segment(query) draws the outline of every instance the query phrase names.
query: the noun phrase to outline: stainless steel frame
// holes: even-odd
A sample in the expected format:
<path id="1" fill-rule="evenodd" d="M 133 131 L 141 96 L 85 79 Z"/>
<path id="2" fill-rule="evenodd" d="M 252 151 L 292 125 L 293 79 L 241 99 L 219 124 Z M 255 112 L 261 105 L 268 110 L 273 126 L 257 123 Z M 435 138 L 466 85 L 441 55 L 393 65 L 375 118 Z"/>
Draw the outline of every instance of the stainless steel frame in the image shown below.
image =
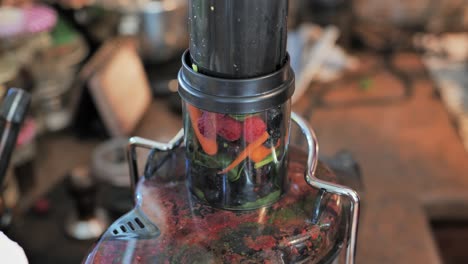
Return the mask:
<path id="1" fill-rule="evenodd" d="M 182 128 L 176 135 L 176 136 L 167 143 L 163 143 L 143 138 L 139 137 L 134 137 L 130 138 L 127 147 L 127 157 L 129 165 L 131 187 L 134 192 L 139 178 L 138 164 L 137 160 L 136 149 L 138 147 L 149 149 L 155 149 L 159 151 L 168 151 L 174 149 L 178 147 L 182 144 L 183 140 L 184 131 Z"/>
<path id="2" fill-rule="evenodd" d="M 348 197 L 351 202 L 351 213 L 349 237 L 346 254 L 346 264 L 354 264 L 357 239 L 360 199 L 356 191 L 344 186 L 332 183 L 321 180 L 315 177 L 315 173 L 318 163 L 318 154 L 319 148 L 317 139 L 315 134 L 311 127 L 300 116 L 293 112 L 291 116 L 292 120 L 298 125 L 307 140 L 308 146 L 308 159 L 307 163 L 308 169 L 305 179 L 310 186 L 323 190 L 327 192 Z"/>

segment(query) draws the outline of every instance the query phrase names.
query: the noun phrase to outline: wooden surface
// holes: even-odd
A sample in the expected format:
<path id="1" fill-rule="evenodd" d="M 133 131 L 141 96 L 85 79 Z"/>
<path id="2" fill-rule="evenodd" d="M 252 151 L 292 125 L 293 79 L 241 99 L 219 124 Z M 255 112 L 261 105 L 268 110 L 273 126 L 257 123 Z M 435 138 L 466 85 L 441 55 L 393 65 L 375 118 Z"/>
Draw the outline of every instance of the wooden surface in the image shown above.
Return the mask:
<path id="1" fill-rule="evenodd" d="M 371 264 L 380 263 L 441 263 L 441 259 L 432 235 L 428 217 L 435 216 L 440 219 L 464 218 L 468 202 L 468 157 L 446 110 L 440 100 L 435 94 L 433 84 L 428 78 L 418 56 L 410 53 L 394 55 L 386 61 L 382 58 L 367 54 L 359 56 L 363 65 L 358 72 L 335 83 L 328 85 L 311 87 L 305 97 L 293 109 L 307 117 L 317 133 L 322 155 L 330 155 L 344 148 L 352 153 L 361 166 L 364 187 L 357 257 L 357 263 Z M 400 99 L 386 100 L 376 100 L 377 96 L 388 97 L 403 94 L 407 91 L 406 95 Z M 370 80 L 372 84 L 365 92 L 360 85 L 361 80 Z M 360 99 L 361 103 L 345 104 L 346 100 L 351 98 Z M 328 88 L 332 91 L 321 96 L 324 88 Z"/>

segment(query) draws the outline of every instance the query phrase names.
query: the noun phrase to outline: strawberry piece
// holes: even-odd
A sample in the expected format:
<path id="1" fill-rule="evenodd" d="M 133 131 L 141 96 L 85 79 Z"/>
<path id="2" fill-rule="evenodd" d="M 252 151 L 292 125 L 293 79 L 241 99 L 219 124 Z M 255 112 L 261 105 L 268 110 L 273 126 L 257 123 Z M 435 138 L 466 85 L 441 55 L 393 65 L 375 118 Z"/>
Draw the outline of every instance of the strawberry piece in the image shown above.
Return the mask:
<path id="1" fill-rule="evenodd" d="M 265 123 L 262 119 L 257 116 L 251 116 L 253 117 L 249 117 L 244 120 L 244 138 L 246 142 L 250 143 L 254 141 L 260 137 L 265 132 L 267 127 Z"/>
<path id="2" fill-rule="evenodd" d="M 216 137 L 217 117 L 215 113 L 205 112 L 203 112 L 201 117 L 199 118 L 198 123 L 198 128 L 200 132 L 205 138 L 209 138 L 211 139 Z"/>
<path id="3" fill-rule="evenodd" d="M 229 141 L 233 141 L 237 140 L 241 137 L 242 131 L 242 127 L 240 122 L 226 115 L 218 119 L 219 123 L 218 122 L 218 127 L 217 134 L 223 138 Z"/>

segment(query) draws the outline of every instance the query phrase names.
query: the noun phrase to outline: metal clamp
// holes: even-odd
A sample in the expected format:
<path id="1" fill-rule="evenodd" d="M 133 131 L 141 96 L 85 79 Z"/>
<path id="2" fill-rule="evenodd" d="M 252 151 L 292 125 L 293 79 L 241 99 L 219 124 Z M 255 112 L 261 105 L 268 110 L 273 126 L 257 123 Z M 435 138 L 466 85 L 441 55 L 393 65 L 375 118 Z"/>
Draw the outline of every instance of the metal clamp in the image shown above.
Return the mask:
<path id="1" fill-rule="evenodd" d="M 146 139 L 139 137 L 134 137 L 130 138 L 127 147 L 127 157 L 129 165 L 130 175 L 130 179 L 132 191 L 134 192 L 140 176 L 139 177 L 136 149 L 139 147 L 147 149 L 155 149 L 159 151 L 169 151 L 178 147 L 182 144 L 183 140 L 184 131 L 182 128 L 176 135 L 175 137 L 171 139 L 168 143 L 163 143 Z"/>
<path id="2" fill-rule="evenodd" d="M 314 132 L 305 120 L 295 113 L 293 112 L 291 115 L 292 120 L 296 123 L 307 140 L 308 147 L 307 172 L 305 178 L 306 182 L 311 186 L 325 191 L 331 193 L 348 197 L 351 202 L 350 231 L 346 254 L 346 263 L 350 264 L 354 264 L 355 259 L 359 214 L 360 198 L 356 191 L 344 186 L 332 183 L 321 180 L 315 177 L 315 173 L 318 163 L 318 154 L 319 148 L 316 136 Z"/>

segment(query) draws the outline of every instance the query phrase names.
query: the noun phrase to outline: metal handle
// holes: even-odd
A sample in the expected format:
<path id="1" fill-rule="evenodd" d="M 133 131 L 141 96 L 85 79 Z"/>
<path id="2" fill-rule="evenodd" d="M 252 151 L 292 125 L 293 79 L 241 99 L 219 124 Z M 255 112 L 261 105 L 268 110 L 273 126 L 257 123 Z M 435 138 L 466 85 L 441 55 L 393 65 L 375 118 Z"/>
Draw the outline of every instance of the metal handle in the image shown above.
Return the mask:
<path id="1" fill-rule="evenodd" d="M 346 254 L 346 263 L 350 264 L 354 264 L 355 260 L 359 213 L 360 198 L 356 191 L 344 186 L 332 183 L 321 180 L 315 177 L 315 173 L 318 163 L 318 154 L 319 148 L 316 136 L 314 132 L 303 118 L 293 112 L 291 116 L 292 120 L 296 123 L 307 140 L 308 147 L 307 172 L 305 178 L 306 182 L 311 186 L 325 191 L 331 193 L 348 197 L 350 199 L 351 203 L 350 231 Z"/>
<path id="2" fill-rule="evenodd" d="M 131 187 L 134 192 L 136 185 L 139 179 L 139 176 L 137 160 L 136 148 L 140 147 L 148 149 L 155 149 L 159 151 L 168 151 L 176 148 L 180 146 L 183 140 L 184 131 L 182 128 L 176 135 L 175 137 L 171 139 L 168 143 L 163 143 L 146 139 L 139 137 L 134 137 L 130 138 L 127 147 L 127 157 L 129 165 Z"/>
<path id="3" fill-rule="evenodd" d="M 15 88 L 10 88 L 0 107 L 0 185 L 1 185 L 5 176 L 13 150 L 16 145 L 17 138 L 22 124 L 28 111 L 31 99 L 31 95 L 23 90 Z"/>

